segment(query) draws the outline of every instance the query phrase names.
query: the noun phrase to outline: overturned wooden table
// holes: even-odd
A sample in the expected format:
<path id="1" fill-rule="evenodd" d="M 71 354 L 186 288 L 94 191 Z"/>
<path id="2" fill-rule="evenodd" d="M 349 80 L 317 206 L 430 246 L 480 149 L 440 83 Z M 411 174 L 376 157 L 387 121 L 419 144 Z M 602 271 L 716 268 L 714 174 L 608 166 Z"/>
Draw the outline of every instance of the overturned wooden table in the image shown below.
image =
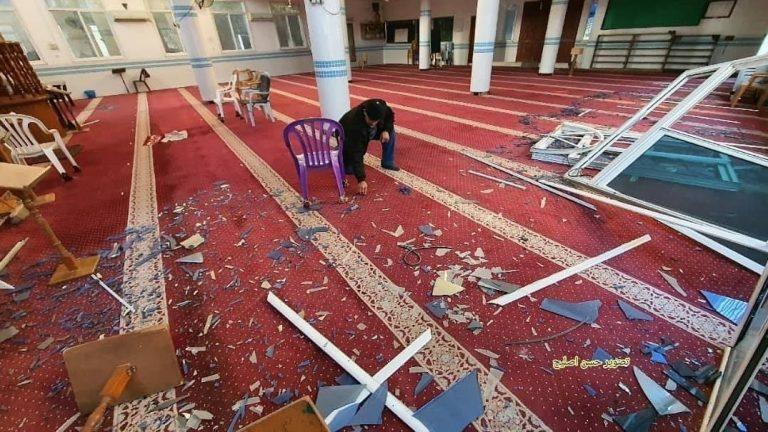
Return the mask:
<path id="1" fill-rule="evenodd" d="M 32 189 L 50 172 L 50 166 L 45 167 L 29 166 L 4 163 L 0 163 L 0 189 L 6 189 L 19 193 L 25 206 L 30 212 L 35 220 L 39 224 L 54 247 L 61 256 L 62 262 L 56 269 L 48 284 L 52 285 L 92 274 L 95 270 L 99 261 L 99 255 L 76 259 L 62 244 L 38 209 L 39 206 L 52 202 L 56 197 L 52 194 L 37 196 Z"/>

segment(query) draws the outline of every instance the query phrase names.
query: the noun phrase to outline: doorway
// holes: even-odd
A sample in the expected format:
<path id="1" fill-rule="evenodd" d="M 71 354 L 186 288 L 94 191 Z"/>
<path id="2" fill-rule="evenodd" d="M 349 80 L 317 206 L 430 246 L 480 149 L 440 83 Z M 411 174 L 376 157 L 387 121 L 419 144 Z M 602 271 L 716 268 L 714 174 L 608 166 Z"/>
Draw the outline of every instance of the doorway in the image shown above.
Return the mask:
<path id="1" fill-rule="evenodd" d="M 349 55 L 349 61 L 353 64 L 357 62 L 356 56 L 356 52 L 354 34 L 354 28 L 353 23 L 347 21 L 347 26 Z"/>
<path id="2" fill-rule="evenodd" d="M 469 48 L 468 55 L 467 64 L 472 64 L 474 44 L 475 38 L 476 16 L 471 16 L 470 28 L 469 41 Z"/>
<path id="3" fill-rule="evenodd" d="M 540 0 L 538 1 L 528 1 L 524 3 L 523 8 L 522 22 L 520 32 L 516 61 L 521 63 L 522 67 L 532 67 L 537 66 L 541 58 L 541 54 L 543 47 L 550 7 L 551 7 L 551 0 Z"/>
<path id="4" fill-rule="evenodd" d="M 551 5 L 551 0 L 539 0 L 524 2 L 520 34 L 516 61 L 520 62 L 522 67 L 536 67 L 540 63 Z M 575 44 L 581 13 L 583 8 L 584 0 L 570 0 L 567 9 L 556 62 L 567 63 L 570 59 L 570 51 Z"/>
<path id="5" fill-rule="evenodd" d="M 584 0 L 570 0 L 568 4 L 559 48 L 556 60 L 559 63 L 568 63 L 570 60 L 570 51 L 574 46 L 576 41 L 578 28 L 580 23 L 580 18 L 584 3 Z"/>

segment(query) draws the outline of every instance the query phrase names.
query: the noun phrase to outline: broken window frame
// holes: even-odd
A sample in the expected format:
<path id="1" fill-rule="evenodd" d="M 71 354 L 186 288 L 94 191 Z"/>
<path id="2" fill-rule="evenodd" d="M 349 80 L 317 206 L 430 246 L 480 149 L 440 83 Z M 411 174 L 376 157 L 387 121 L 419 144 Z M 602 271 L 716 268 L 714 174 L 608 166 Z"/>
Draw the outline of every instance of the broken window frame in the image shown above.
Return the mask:
<path id="1" fill-rule="evenodd" d="M 743 319 L 741 331 L 736 344 L 728 353 L 728 357 L 722 368 L 723 373 L 717 393 L 710 396 L 709 408 L 712 414 L 708 421 L 706 430 L 715 431 L 722 431 L 728 423 L 757 373 L 768 359 L 768 303 L 765 298 L 768 293 L 768 267 L 759 280 L 750 300 L 750 311 Z"/>
<path id="2" fill-rule="evenodd" d="M 693 69 L 684 72 L 653 98 L 621 126 L 607 139 L 582 158 L 565 174 L 565 178 L 612 197 L 641 209 L 649 209 L 670 216 L 664 222 L 678 230 L 678 225 L 675 220 L 686 222 L 687 229 L 679 230 L 684 234 L 722 254 L 756 273 L 761 273 L 766 263 L 757 263 L 725 246 L 705 237 L 699 232 L 704 228 L 708 235 L 768 253 L 768 240 L 754 238 L 720 226 L 626 195 L 608 187 L 608 183 L 642 155 L 664 135 L 672 135 L 685 141 L 764 166 L 768 166 L 768 160 L 755 154 L 676 130 L 672 126 L 711 93 L 723 82 L 740 70 L 768 65 L 768 55 L 760 55 L 751 57 Z M 582 176 L 582 171 L 634 127 L 638 123 L 663 103 L 690 80 L 710 76 L 667 113 L 646 132 L 595 176 L 590 178 Z M 712 247 L 716 243 L 720 247 Z"/>

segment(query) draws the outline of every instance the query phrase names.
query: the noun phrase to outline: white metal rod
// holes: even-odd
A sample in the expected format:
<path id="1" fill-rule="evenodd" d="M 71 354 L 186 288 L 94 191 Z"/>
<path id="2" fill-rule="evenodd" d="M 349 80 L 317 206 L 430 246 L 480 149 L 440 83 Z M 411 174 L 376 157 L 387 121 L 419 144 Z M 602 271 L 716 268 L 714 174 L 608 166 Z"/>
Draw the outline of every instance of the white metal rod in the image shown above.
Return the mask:
<path id="1" fill-rule="evenodd" d="M 0 273 L 18 253 L 28 240 L 28 238 L 23 239 L 16 243 L 0 262 Z"/>
<path id="2" fill-rule="evenodd" d="M 472 170 L 468 170 L 468 173 L 481 177 L 494 181 L 507 185 L 515 187 L 524 190 L 526 189 L 526 187 L 521 185 L 516 184 L 512 182 L 494 177 L 478 172 Z"/>
<path id="3" fill-rule="evenodd" d="M 463 152 L 462 154 L 479 162 L 483 163 L 500 171 L 504 172 L 517 178 L 541 188 L 571 201 L 591 209 L 597 211 L 596 207 L 589 203 L 550 187 L 535 179 L 533 179 L 500 166 L 473 155 L 467 152 Z"/>
<path id="4" fill-rule="evenodd" d="M 685 227 L 701 233 L 742 245 L 759 251 L 768 252 L 768 242 L 758 240 L 736 232 L 700 223 L 693 222 L 659 212 L 643 208 L 599 195 L 546 180 L 541 180 L 546 184 L 559 189 L 575 194 L 581 195 L 597 201 L 656 219 L 660 221 Z"/>
<path id="5" fill-rule="evenodd" d="M 347 372 L 371 393 L 375 392 L 381 384 L 377 381 L 332 343 L 275 295 L 270 292 L 266 300 L 293 324 L 315 344 L 335 361 Z M 388 408 L 413 430 L 417 432 L 430 432 L 426 426 L 413 416 L 413 412 L 390 392 L 388 391 L 385 404 Z"/>
<path id="6" fill-rule="evenodd" d="M 422 348 L 431 340 L 431 330 L 428 329 L 410 344 L 378 372 L 372 377 L 376 382 L 383 383 L 418 352 Z M 365 388 L 351 404 L 358 404 L 363 402 L 365 398 L 372 394 Z M 330 425 L 338 413 L 342 411 L 345 407 L 341 407 L 328 414 L 325 418 L 325 422 Z"/>
<path id="7" fill-rule="evenodd" d="M 651 240 L 651 236 L 647 234 L 643 236 L 604 253 L 595 257 L 587 259 L 573 266 L 539 280 L 515 291 L 492 300 L 491 303 L 503 306 L 511 302 L 533 293 L 571 276 L 579 273 L 589 268 L 628 251 Z"/>
<path id="8" fill-rule="evenodd" d="M 99 283 L 108 293 L 122 304 L 126 308 L 131 312 L 135 313 L 134 307 L 129 304 L 123 299 L 118 295 L 98 277 L 92 273 L 91 277 Z"/>

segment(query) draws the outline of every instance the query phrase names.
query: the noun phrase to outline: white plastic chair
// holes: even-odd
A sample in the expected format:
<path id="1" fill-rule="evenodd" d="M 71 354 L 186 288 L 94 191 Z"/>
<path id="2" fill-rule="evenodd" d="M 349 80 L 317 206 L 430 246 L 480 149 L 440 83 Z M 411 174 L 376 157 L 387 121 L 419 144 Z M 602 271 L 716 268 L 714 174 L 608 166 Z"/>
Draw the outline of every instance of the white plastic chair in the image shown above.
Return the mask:
<path id="1" fill-rule="evenodd" d="M 7 132 L 5 139 L 5 144 L 10 150 L 12 159 L 14 163 L 26 165 L 26 159 L 42 156 L 46 156 L 65 181 L 73 179 L 65 170 L 54 151 L 58 148 L 69 161 L 75 172 L 81 172 L 80 168 L 66 147 L 57 129 L 48 129 L 39 119 L 26 115 L 10 113 L 0 115 L 0 127 Z M 30 130 L 30 125 L 34 124 L 43 132 L 54 137 L 51 142 L 39 143 Z"/>
<path id="2" fill-rule="evenodd" d="M 270 121 L 275 122 L 274 114 L 273 115 L 269 98 L 271 86 L 271 76 L 266 72 L 260 72 L 258 79 L 258 83 L 256 88 L 246 89 L 242 90 L 242 101 L 246 104 L 249 118 L 251 125 L 255 127 L 255 122 L 253 114 L 254 107 L 258 107 Z"/>
<path id="3" fill-rule="evenodd" d="M 237 70 L 233 72 L 230 82 L 226 86 L 217 88 L 216 97 L 214 101 L 217 107 L 218 115 L 220 120 L 224 122 L 224 109 L 223 107 L 224 103 L 232 103 L 235 108 L 235 112 L 236 116 L 242 118 L 243 116 L 242 110 L 240 104 L 239 96 L 237 92 L 238 74 Z"/>

